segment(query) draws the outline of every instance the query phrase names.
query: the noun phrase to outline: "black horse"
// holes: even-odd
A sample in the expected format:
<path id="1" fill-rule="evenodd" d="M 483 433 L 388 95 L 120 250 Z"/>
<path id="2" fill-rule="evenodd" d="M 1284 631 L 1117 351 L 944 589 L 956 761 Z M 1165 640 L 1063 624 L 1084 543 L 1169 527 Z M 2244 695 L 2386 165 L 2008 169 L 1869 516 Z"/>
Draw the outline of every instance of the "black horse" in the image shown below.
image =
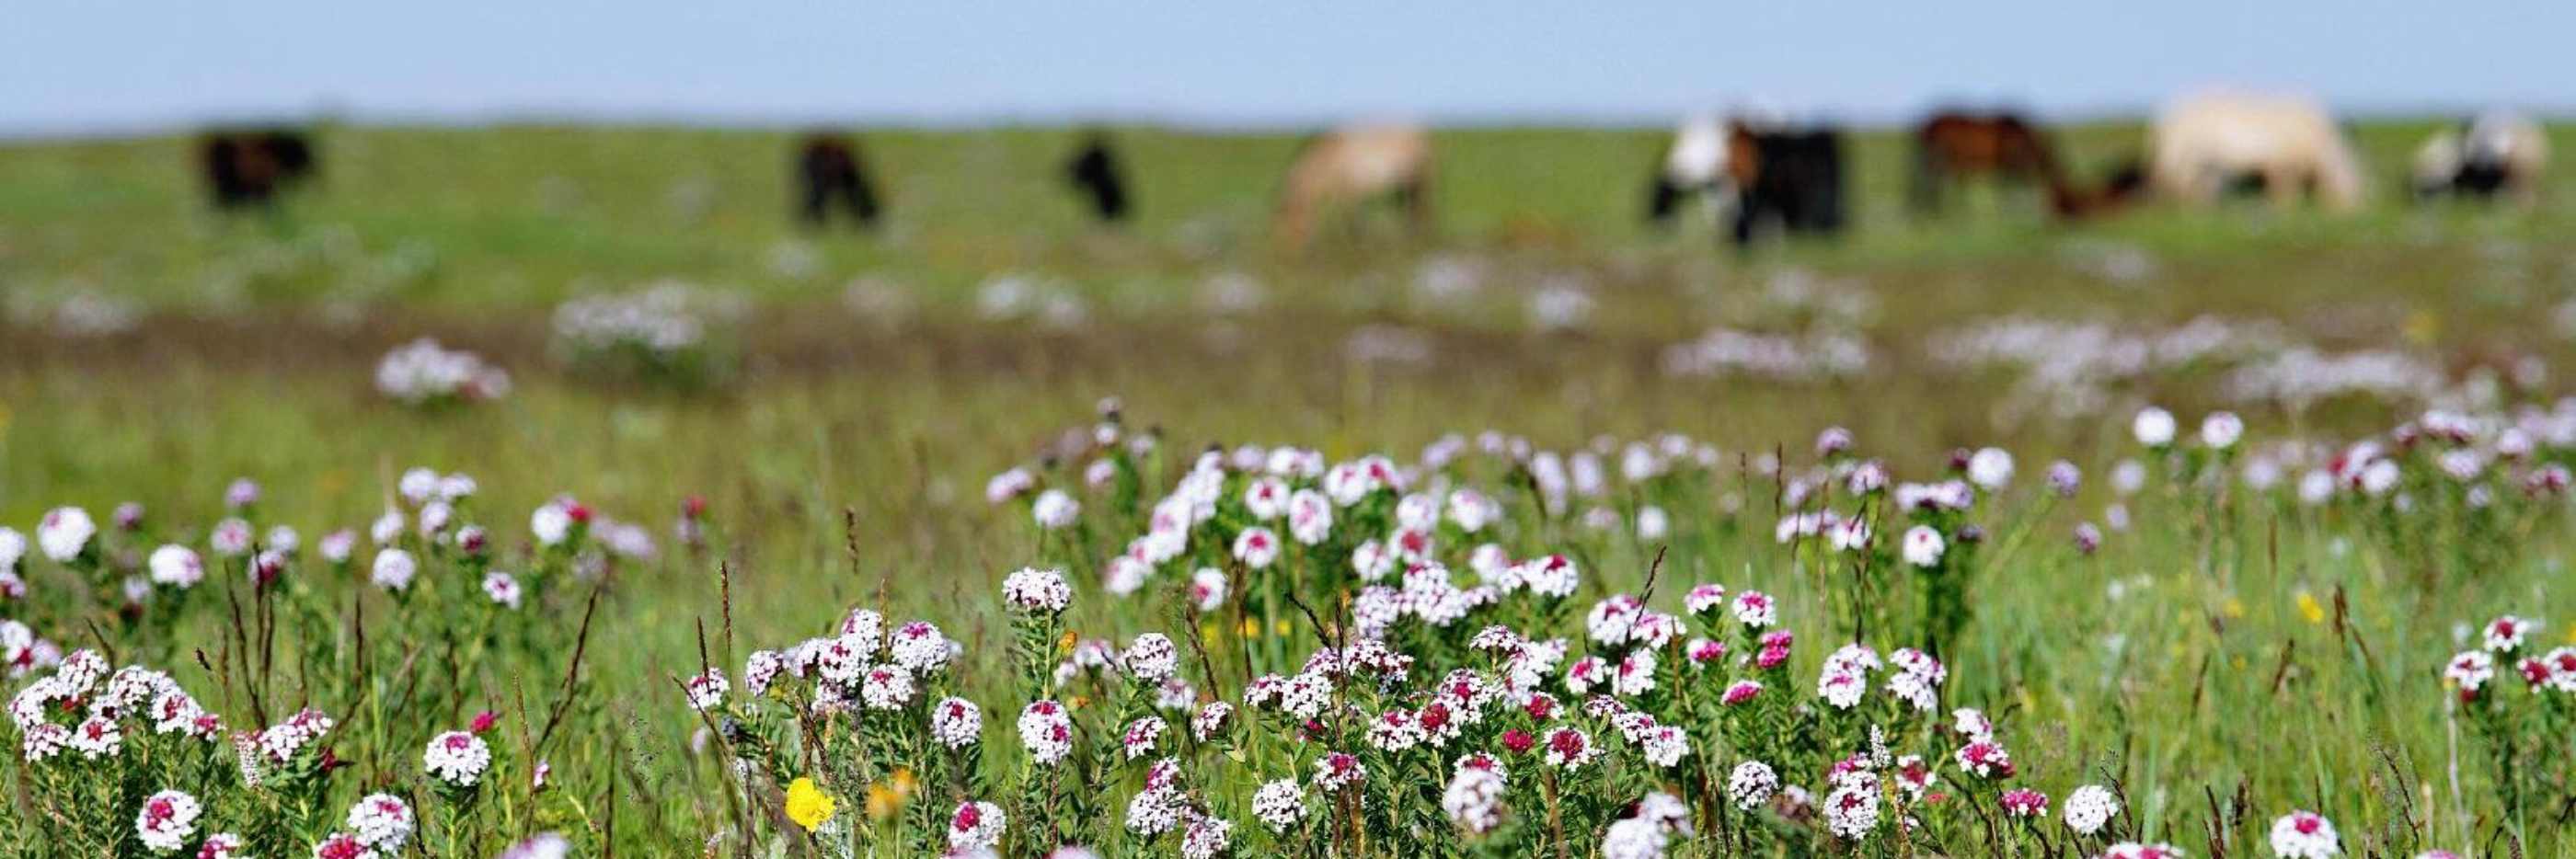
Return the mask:
<path id="1" fill-rule="evenodd" d="M 1749 245 L 1758 234 L 1776 232 L 1788 235 L 1832 236 L 1844 228 L 1844 163 L 1840 133 L 1831 127 L 1794 130 L 1739 130 L 1735 133 L 1749 136 L 1749 149 L 1753 154 L 1752 175 L 1736 211 L 1732 235 L 1738 247 Z"/>
<path id="2" fill-rule="evenodd" d="M 826 224 L 836 203 L 845 205 L 860 228 L 873 228 L 881 215 L 881 207 L 856 143 L 838 135 L 818 133 L 810 136 L 801 145 L 795 166 L 801 197 L 800 215 L 803 220 L 817 226 Z"/>
<path id="3" fill-rule="evenodd" d="M 318 159 L 315 147 L 303 132 L 270 128 L 266 130 L 209 132 L 200 139 L 198 147 L 199 168 L 213 203 L 219 209 L 229 210 L 271 204 L 282 191 L 317 174 Z"/>
<path id="4" fill-rule="evenodd" d="M 1083 145 L 1065 165 L 1066 179 L 1087 198 L 1094 213 L 1102 221 L 1114 224 L 1125 220 L 1130 208 L 1123 167 L 1110 145 L 1106 134 L 1095 131 L 1088 136 Z"/>

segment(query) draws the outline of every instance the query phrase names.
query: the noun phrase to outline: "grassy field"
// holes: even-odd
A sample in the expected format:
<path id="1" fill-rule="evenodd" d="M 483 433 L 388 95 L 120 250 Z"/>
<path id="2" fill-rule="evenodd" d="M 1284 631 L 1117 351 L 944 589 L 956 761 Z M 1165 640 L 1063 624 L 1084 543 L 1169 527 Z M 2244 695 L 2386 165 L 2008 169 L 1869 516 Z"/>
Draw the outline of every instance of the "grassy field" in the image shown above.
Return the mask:
<path id="1" fill-rule="evenodd" d="M 1182 843 L 1121 830 L 1143 762 L 1086 762 L 1099 806 L 1029 783 L 1014 718 L 1030 695 L 1011 661 L 1024 636 L 996 596 L 1009 570 L 1064 566 L 1078 596 L 1065 624 L 1087 639 L 1201 627 L 1209 655 L 1184 671 L 1208 696 L 1240 702 L 1252 669 L 1294 673 L 1317 634 L 1285 597 L 1329 611 L 1364 585 L 1321 549 L 1258 576 L 1204 536 L 1136 599 L 1103 593 L 1107 562 L 1205 447 L 1312 447 L 1334 462 L 1381 451 L 1406 464 L 1442 435 L 1498 430 L 1560 452 L 1681 432 L 1724 453 L 1666 480 L 1619 480 L 1603 495 L 1551 510 L 1528 467 L 1477 456 L 1419 478 L 1482 488 L 1509 511 L 1492 538 L 1517 558 L 1573 554 L 1586 576 L 1570 612 L 1511 601 L 1489 619 L 1584 644 L 1583 607 L 1622 591 L 1675 613 L 1694 582 L 1771 592 L 1799 640 L 1784 692 L 1807 688 L 1835 643 L 1926 647 L 1915 624 L 1958 613 L 1941 703 L 1994 716 L 2028 786 L 2061 800 L 2078 784 L 2116 783 L 2128 813 L 2111 832 L 2209 855 L 2267 855 L 2266 827 L 2296 807 L 2331 816 L 2348 852 L 2566 855 L 2568 705 L 2498 668 L 2495 729 L 2524 738 L 2526 794 L 2507 800 L 2482 709 L 2454 704 L 2440 667 L 2498 613 L 2547 620 L 2528 653 L 2572 642 L 2566 504 L 2518 483 L 2569 452 L 2563 441 L 2506 457 L 2500 428 L 2567 391 L 2563 303 L 2576 296 L 2576 188 L 2564 170 L 2535 212 L 2408 206 L 2395 189 L 2423 123 L 2370 123 L 2355 130 L 2381 199 L 2363 215 L 2149 209 L 2074 227 L 2044 223 L 2032 196 L 1979 193 L 1938 220 L 1904 212 L 1902 141 L 1875 131 L 1856 138 L 1858 224 L 1846 241 L 1730 252 L 1700 224 L 1658 234 L 1636 217 L 1660 131 L 1475 128 L 1439 134 L 1438 237 L 1410 242 L 1381 229 L 1292 256 L 1265 245 L 1271 184 L 1296 139 L 1121 129 L 1142 216 L 1117 232 L 1087 225 L 1052 173 L 1074 131 L 868 132 L 863 141 L 894 213 L 880 234 L 803 231 L 786 218 L 788 133 L 647 128 L 324 129 L 324 179 L 271 216 L 217 217 L 198 202 L 181 138 L 0 145 L 0 522 L 26 532 L 57 505 L 84 507 L 105 530 L 96 562 L 22 561 L 31 596 L 0 609 L 51 641 L 152 660 L 234 728 L 255 728 L 306 702 L 341 720 L 329 746 L 352 767 L 314 787 L 320 819 L 279 811 L 285 789 L 204 791 L 214 827 L 258 827 L 300 852 L 365 792 L 405 795 L 428 823 L 406 851 L 485 856 L 534 831 L 562 831 L 581 852 L 831 855 L 860 829 L 880 855 L 926 855 L 958 799 L 991 799 L 1011 811 L 1010 856 L 1048 849 L 1033 820 L 1116 855 L 1165 855 Z M 724 751 L 794 722 L 742 691 L 745 656 L 825 632 L 855 604 L 934 621 L 967 655 L 934 685 L 984 706 L 982 769 L 968 773 L 842 734 L 798 744 L 729 790 Z M 1298 834 L 1275 835 L 1251 815 L 1253 789 L 1281 774 L 1311 776 L 1323 747 L 1360 751 L 1356 731 L 1311 743 L 1247 712 L 1234 753 L 1187 743 L 1192 803 L 1234 822 L 1237 851 L 1372 853 L 1445 828 L 1436 799 L 1453 757 L 1371 753 L 1371 807 L 1425 810 L 1426 821 L 1320 811 Z M 1704 677 L 1634 699 L 1693 731 L 1692 765 L 1662 774 L 1623 756 L 1542 805 L 1536 759 L 1512 761 L 1512 827 L 1438 851 L 1592 853 L 1638 794 L 1662 788 L 1699 807 L 1760 745 L 1679 692 Z M 1786 484 L 1841 485 L 1854 463 L 1821 461 L 1811 444 L 1826 426 L 1846 427 L 1903 482 L 1942 479 L 1952 448 L 2008 448 L 2018 476 L 1939 528 L 1983 527 L 1993 545 L 1953 556 L 1974 615 L 1919 608 L 1942 585 L 1902 566 L 1896 541 L 1916 515 L 1851 498 L 1780 499 Z M 459 519 L 492 529 L 488 563 L 414 536 L 425 585 L 400 601 L 368 585 L 370 540 L 346 569 L 315 556 L 319 537 L 394 508 L 396 476 L 417 465 L 477 478 Z M 2458 447 L 2486 457 L 2476 481 L 2442 482 L 2432 445 L 2396 448 L 2409 502 L 2352 489 L 2317 507 L 2294 500 L 2300 474 L 2434 405 L 2492 419 Z M 1860 852 L 2098 856 L 2116 838 L 1980 821 L 2003 787 L 1943 766 L 1953 805 L 1922 807 L 1922 842 L 1879 826 Z M 681 281 L 704 339 L 640 359 L 562 336 L 559 305 Z M 376 390 L 378 358 L 422 335 L 474 351 L 511 374 L 506 397 L 405 408 Z M 254 591 L 206 545 L 230 480 L 262 484 L 252 523 L 302 532 L 291 588 Z M 579 572 L 605 549 L 532 542 L 527 513 L 561 492 L 654 535 L 657 550 L 595 580 Z M 1682 855 L 1809 855 L 1847 849 L 1813 813 L 1779 806 L 1672 841 Z M 509 786 L 462 798 L 421 772 L 419 747 L 490 708 Z M 2139 448 L 2129 417 L 2152 403 L 2186 418 L 2230 408 L 2251 428 L 2216 478 L 2189 440 L 2170 458 Z M 1132 436 L 1157 428 L 1133 489 L 1081 487 L 1090 451 L 1049 463 L 1116 396 Z M 1831 375 L 1798 349 L 1778 364 L 1676 356 L 1714 332 L 1859 344 L 1864 365 Z M 122 616 L 119 583 L 162 541 L 194 544 L 217 576 Z M 1882 518 L 1869 562 L 1772 537 L 1782 514 L 1817 507 Z M 1863 723 L 1823 721 L 1765 757 L 1823 802 L 1826 764 L 1865 747 Z M 1040 534 L 1025 502 L 987 504 L 985 480 L 1018 465 L 1083 498 L 1077 526 Z M 15 762 L 0 832 L 93 824 L 46 816 L 78 778 Z M 842 828 L 813 835 L 783 819 L 792 776 L 813 776 L 840 801 Z M 2070 129 L 2062 142 L 2088 177 L 2134 151 L 2134 126 Z M 1080 730 L 1105 749 L 1141 704 L 1093 676 Z M 521 573 L 534 593 L 518 616 L 484 615 L 471 585 L 485 563 Z M 2020 362 L 1961 359 L 2005 319 L 2058 326 Z M 1879 710 L 1899 754 L 1950 755 L 1947 719 Z M 736 702 L 701 723 L 674 686 L 707 662 L 733 676 Z M 1197 563 L 1228 569 L 1234 598 L 1204 618 L 1179 608 Z M 1674 520 L 1662 542 L 1583 525 L 1594 507 L 1631 521 L 1648 504 Z M 705 500 L 707 546 L 687 547 L 671 527 L 688 498 Z M 921 762 L 923 788 L 879 800 L 898 752 Z M 1458 640 L 1411 631 L 1426 666 L 1463 664 Z M 2082 467 L 2084 488 L 2059 501 L 2041 475 L 2059 457 Z M 250 647 L 268 603 L 287 620 L 283 648 Z M 2224 348 L 2185 345 L 2195 318 L 2231 325 Z M 1445 534 L 1439 556 L 1467 582 L 1469 538 Z M 2134 494 L 2109 485 L 2124 459 L 2156 466 Z M 130 831 L 134 783 L 98 806 Z M 535 756 L 555 767 L 546 792 L 517 790 Z M 143 531 L 117 532 L 110 508 L 144 503 Z M 2096 554 L 2073 548 L 2078 524 L 2112 528 Z M 1383 526 L 1392 493 L 1342 514 Z M 2244 482 L 2257 459 L 2288 472 L 2278 487 Z M 1231 499 L 1214 529 L 1244 527 Z"/>

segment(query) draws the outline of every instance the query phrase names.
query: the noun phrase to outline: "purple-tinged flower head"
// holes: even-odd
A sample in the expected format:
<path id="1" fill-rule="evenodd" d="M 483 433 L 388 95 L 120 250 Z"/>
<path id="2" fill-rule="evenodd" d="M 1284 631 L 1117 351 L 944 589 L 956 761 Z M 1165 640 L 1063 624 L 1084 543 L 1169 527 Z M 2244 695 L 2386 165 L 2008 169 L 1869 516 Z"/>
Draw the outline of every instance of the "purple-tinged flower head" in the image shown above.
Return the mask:
<path id="1" fill-rule="evenodd" d="M 2232 412 L 2218 411 L 2205 416 L 2200 429 L 2200 439 L 2203 445 L 2212 450 L 2223 451 L 2234 447 L 2242 436 L 2245 428 L 2244 421 Z"/>
<path id="2" fill-rule="evenodd" d="M 2276 857 L 2283 859 L 2326 859 L 2340 854 L 2339 836 L 2331 822 L 2322 816 L 2305 810 L 2298 810 L 2275 820 L 2270 831 L 2270 845 Z"/>
<path id="3" fill-rule="evenodd" d="M 1928 569 L 1938 566 L 1947 548 L 1946 541 L 1938 530 L 1930 526 L 1916 525 L 1907 530 L 1900 541 L 1900 553 L 1908 564 L 1921 569 Z"/>
<path id="4" fill-rule="evenodd" d="M 721 705 L 730 686 L 720 669 L 708 668 L 705 672 L 691 677 L 683 682 L 686 701 L 692 710 L 705 711 Z"/>
<path id="5" fill-rule="evenodd" d="M 2050 465 L 2047 474 L 2047 482 L 2052 492 L 2060 499 L 2071 498 L 2077 493 L 2081 483 L 2081 470 L 2073 463 L 2066 460 L 2057 460 Z"/>
<path id="6" fill-rule="evenodd" d="M 2484 650 L 2471 650 L 2458 653 L 2444 668 L 2442 676 L 2444 681 L 2456 688 L 2463 700 L 2475 700 L 2483 686 L 2494 676 L 2494 658 Z"/>
<path id="7" fill-rule="evenodd" d="M 413 809 L 403 799 L 387 793 L 374 793 L 360 799 L 348 811 L 345 822 L 349 834 L 376 851 L 386 854 L 399 854 L 418 824 Z"/>
<path id="8" fill-rule="evenodd" d="M 1833 426 L 1821 431 L 1815 441 L 1815 452 L 1819 458 L 1830 458 L 1848 453 L 1854 445 L 1854 436 L 1849 430 L 1839 426 Z"/>
<path id="9" fill-rule="evenodd" d="M 1022 742 L 1035 762 L 1041 765 L 1053 765 L 1063 760 L 1073 748 L 1073 724 L 1068 711 L 1060 704 L 1052 700 L 1040 700 L 1028 705 L 1023 711 L 1018 722 L 1018 729 Z"/>
<path id="10" fill-rule="evenodd" d="M 2015 473 L 2015 461 L 2009 452 L 1997 447 L 1986 447 L 1976 451 L 1967 458 L 1964 470 L 1972 484 L 1989 491 L 1998 491 L 2008 484 Z"/>
<path id="11" fill-rule="evenodd" d="M 2004 791 L 1998 800 L 2003 811 L 2010 817 L 2024 819 L 2032 819 L 2046 817 L 2049 809 L 2049 801 L 2045 794 L 2035 790 L 2024 788 L 2015 788 Z"/>
<path id="12" fill-rule="evenodd" d="M 1316 760 L 1315 784 L 1325 792 L 1334 792 L 1357 785 L 1366 779 L 1367 772 L 1357 757 L 1348 753 L 1335 751 L 1327 753 Z"/>
<path id="13" fill-rule="evenodd" d="M 1758 591 L 1748 590 L 1740 593 L 1735 597 L 1733 612 L 1737 621 L 1749 629 L 1765 629 L 1777 622 L 1777 611 L 1773 601 L 1768 595 Z"/>
<path id="14" fill-rule="evenodd" d="M 2141 445 L 2151 449 L 2160 450 L 2170 446 L 2173 442 L 2177 427 L 2174 415 L 2161 408 L 2150 406 L 2138 412 L 2132 420 L 2132 434 Z"/>
<path id="15" fill-rule="evenodd" d="M 1025 613 L 1050 615 L 1062 612 L 1069 606 L 1072 595 L 1070 587 L 1060 570 L 1050 569 L 1024 568 L 1007 576 L 1003 585 L 1003 594 L 1007 603 L 1014 609 Z"/>
<path id="16" fill-rule="evenodd" d="M 2120 810 L 2119 800 L 2109 789 L 2098 785 L 2086 785 L 2077 788 L 2066 796 L 2063 806 L 2063 820 L 2069 829 L 2081 835 L 2091 836 L 2099 833 Z"/>
<path id="17" fill-rule="evenodd" d="M 155 584 L 181 589 L 191 588 L 204 577 L 203 563 L 195 552 L 183 546 L 171 544 L 156 549 L 149 557 L 147 564 L 151 579 Z"/>
<path id="18" fill-rule="evenodd" d="M 1955 756 L 1958 764 L 1963 771 L 1981 778 L 2002 779 L 2011 777 L 2015 772 L 2015 767 L 2007 751 L 2001 746 L 1989 740 L 1978 740 L 1959 748 Z"/>
<path id="19" fill-rule="evenodd" d="M 245 842 L 242 837 L 233 833 L 223 832 L 209 834 L 200 844 L 198 851 L 194 855 L 196 859 L 244 859 Z"/>
<path id="20" fill-rule="evenodd" d="M 52 509 L 42 516 L 36 530 L 37 544 L 47 557 L 59 563 L 67 563 L 82 556 L 97 530 L 89 516 L 82 508 L 66 506 Z"/>
<path id="21" fill-rule="evenodd" d="M 934 704 L 930 710 L 930 733 L 933 740 L 943 747 L 953 750 L 976 744 L 980 739 L 982 724 L 980 709 L 973 703 L 961 698 L 950 697 Z"/>
<path id="22" fill-rule="evenodd" d="M 1730 772 L 1727 782 L 1727 795 L 1738 810 L 1751 811 L 1764 805 L 1779 788 L 1779 780 L 1773 769 L 1763 762 L 1749 760 L 1739 764 Z"/>
<path id="23" fill-rule="evenodd" d="M 965 852 L 997 850 L 1006 829 L 1006 817 L 1001 807 L 991 802 L 968 801 L 960 803 L 950 816 L 947 838 L 952 849 Z"/>
<path id="24" fill-rule="evenodd" d="M 2521 648 L 2530 633 L 2540 628 L 2540 624 L 2507 614 L 2496 618 L 2485 625 L 2483 638 L 2486 649 L 2500 653 L 2510 653 Z"/>
<path id="25" fill-rule="evenodd" d="M 474 787 L 491 764 L 492 754 L 487 744 L 481 739 L 467 732 L 451 731 L 432 738 L 425 751 L 423 758 L 424 770 L 441 783 L 455 787 Z"/>
<path id="26" fill-rule="evenodd" d="M 135 824 L 136 838 L 148 849 L 158 853 L 170 853 L 179 850 L 194 833 L 203 807 L 192 795 L 176 790 L 163 790 L 146 797 L 137 813 Z"/>
<path id="27" fill-rule="evenodd" d="M 1254 794 L 1252 804 L 1253 814 L 1274 832 L 1283 834 L 1301 824 L 1309 815 L 1303 784 L 1292 778 L 1283 778 L 1264 783 Z"/>
<path id="28" fill-rule="evenodd" d="M 1764 690 L 1764 686 L 1760 682 L 1748 679 L 1737 681 L 1729 685 L 1721 695 L 1721 704 L 1732 707 L 1745 705 L 1755 700 Z"/>
<path id="29" fill-rule="evenodd" d="M 312 852 L 314 859 L 376 859 L 380 854 L 355 836 L 347 833 L 333 832 L 314 844 Z"/>

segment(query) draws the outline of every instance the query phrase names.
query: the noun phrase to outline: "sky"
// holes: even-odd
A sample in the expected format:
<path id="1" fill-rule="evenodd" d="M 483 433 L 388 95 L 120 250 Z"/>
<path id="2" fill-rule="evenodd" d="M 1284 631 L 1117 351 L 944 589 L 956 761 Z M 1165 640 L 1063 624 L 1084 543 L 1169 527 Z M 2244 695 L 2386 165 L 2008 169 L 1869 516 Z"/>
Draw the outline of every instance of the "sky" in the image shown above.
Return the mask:
<path id="1" fill-rule="evenodd" d="M 2555 114 L 2576 106 L 2576 3 L 2343 0 L 2169 0 L 2165 2 L 1842 0 L 1640 0 L 1591 3 L 1297 0 L 1245 4 L 1220 0 L 928 0 L 900 3 L 811 0 L 441 0 L 415 3 L 302 0 L 26 0 L 0 20 L 0 136 L 96 134 L 186 127 L 210 121 L 336 116 L 358 121 L 462 123 L 527 119 L 777 125 L 819 121 L 940 125 L 1098 120 L 1293 127 L 1360 115 L 1471 122 L 1662 123 L 1683 112 L 1752 105 L 1861 122 L 1895 121 L 1939 104 L 2009 104 L 2060 117 L 2141 112 L 2176 92 L 2219 85 L 2305 92 L 2351 113 L 2456 113 L 2496 104 Z"/>

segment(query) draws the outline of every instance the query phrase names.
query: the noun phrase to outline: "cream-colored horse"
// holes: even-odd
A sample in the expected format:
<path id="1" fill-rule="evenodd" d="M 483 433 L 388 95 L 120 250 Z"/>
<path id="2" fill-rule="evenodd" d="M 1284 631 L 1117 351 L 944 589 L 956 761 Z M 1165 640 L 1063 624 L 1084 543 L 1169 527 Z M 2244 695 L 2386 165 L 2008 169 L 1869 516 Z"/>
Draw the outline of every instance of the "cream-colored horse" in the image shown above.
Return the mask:
<path id="1" fill-rule="evenodd" d="M 2311 189 L 2319 205 L 2337 212 L 2359 208 L 2367 192 L 2358 161 L 2324 107 L 2306 98 L 2235 93 L 2205 93 L 2171 102 L 2158 113 L 2149 136 L 2149 181 L 2158 195 L 2192 205 L 2216 202 L 2229 185 L 2244 177 L 2258 177 L 2275 204 L 2290 205 Z"/>
<path id="2" fill-rule="evenodd" d="M 1405 210 L 1416 233 L 1430 227 L 1430 184 L 1432 161 L 1429 133 L 1422 127 L 1408 124 L 1375 124 L 1344 127 L 1310 140 L 1285 176 L 1274 224 L 1274 236 L 1283 248 L 1300 249 L 1310 240 L 1318 222 L 1329 210 L 1352 207 L 1377 197 L 1392 195 Z"/>

